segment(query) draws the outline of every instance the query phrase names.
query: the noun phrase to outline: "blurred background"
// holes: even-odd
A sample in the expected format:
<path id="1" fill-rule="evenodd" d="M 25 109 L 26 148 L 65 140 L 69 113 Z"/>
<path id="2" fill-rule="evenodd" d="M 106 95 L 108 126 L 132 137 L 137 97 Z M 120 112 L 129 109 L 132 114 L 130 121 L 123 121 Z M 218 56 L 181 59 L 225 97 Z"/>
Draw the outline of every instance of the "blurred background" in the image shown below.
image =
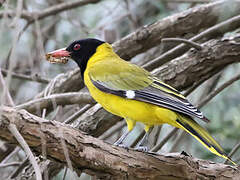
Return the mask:
<path id="1" fill-rule="evenodd" d="M 0 63 L 1 69 L 9 88 L 15 104 L 21 104 L 32 99 L 39 93 L 45 89 L 50 80 L 58 75 L 72 70 L 78 67 L 73 61 L 65 65 L 55 65 L 51 64 L 45 60 L 45 53 L 56 49 L 65 47 L 74 40 L 88 37 L 97 38 L 113 43 L 144 25 L 153 23 L 165 17 L 188 9 L 201 4 L 211 2 L 207 0 L 101 0 L 90 3 L 54 14 L 35 21 L 29 21 L 27 15 L 21 17 L 6 15 L 5 11 L 22 12 L 40 12 L 58 4 L 72 1 L 54 0 L 38 0 L 34 1 L 26 0 L 1 0 L 0 11 Z M 202 124 L 210 133 L 224 148 L 228 154 L 240 140 L 240 84 L 239 80 L 219 94 L 201 109 L 204 113 L 212 122 L 208 124 Z M 212 160 L 215 162 L 223 162 L 222 159 L 212 154 L 194 139 L 181 131 L 173 131 L 169 139 L 164 139 L 174 128 L 165 124 L 163 127 L 155 127 L 150 138 L 150 147 L 153 147 L 163 141 L 168 140 L 157 151 L 161 153 L 170 152 L 180 152 L 184 151 L 193 156 L 198 158 Z M 195 105 L 201 99 L 214 89 L 220 86 L 232 77 L 240 72 L 239 64 L 235 64 L 225 68 L 225 69 L 204 83 L 189 95 L 188 99 Z M 167 48 L 161 45 L 135 57 L 131 60 L 135 63 L 143 65 L 149 60 L 159 56 L 171 47 L 177 46 L 177 43 L 170 43 Z M 109 129 L 109 132 L 100 136 L 104 140 L 112 143 L 127 129 L 124 121 L 113 126 L 114 130 Z M 61 166 L 52 178 L 56 180 L 61 179 L 65 176 L 65 179 L 91 179 L 91 177 L 84 173 L 79 177 L 73 172 Z M 84 106 L 75 104 L 63 108 L 58 120 L 63 121 L 83 107 Z M 143 134 L 143 126 L 138 124 L 127 140 L 127 144 L 136 144 L 136 139 Z M 25 158 L 24 151 L 15 149 L 15 155 L 10 158 L 7 162 L 22 162 Z M 2 177 L 8 177 L 17 166 L 0 168 Z M 239 28 L 233 31 L 225 33 L 221 38 L 231 36 L 239 32 Z M 58 113 L 56 109 L 46 116 L 47 120 L 52 118 Z M 234 154 L 233 158 L 237 163 L 240 159 L 240 150 Z M 9 71 L 16 75 L 5 77 Z M 38 77 L 42 80 L 36 81 L 36 77 Z M 186 38 L 190 35 L 186 34 Z"/>

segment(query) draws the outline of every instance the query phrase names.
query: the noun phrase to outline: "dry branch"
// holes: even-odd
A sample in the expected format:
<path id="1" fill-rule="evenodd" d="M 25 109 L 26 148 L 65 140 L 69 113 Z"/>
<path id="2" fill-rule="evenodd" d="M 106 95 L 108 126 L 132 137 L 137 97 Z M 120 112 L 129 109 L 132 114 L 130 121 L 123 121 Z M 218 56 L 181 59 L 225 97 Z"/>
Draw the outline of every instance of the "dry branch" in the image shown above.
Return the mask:
<path id="1" fill-rule="evenodd" d="M 5 76 L 7 76 L 8 73 L 10 73 L 12 77 L 21 79 L 26 80 L 33 81 L 41 83 L 47 83 L 45 84 L 49 83 L 50 80 L 46 78 L 41 77 L 37 74 L 31 75 L 27 75 L 19 73 L 11 72 L 11 74 L 8 70 L 2 69 L 1 70 L 2 74 Z"/>
<path id="2" fill-rule="evenodd" d="M 194 84 L 199 82 L 203 82 L 222 70 L 228 65 L 240 62 L 239 55 L 240 57 L 240 47 L 237 42 L 239 41 L 238 35 L 234 35 L 236 36 L 223 39 L 215 40 L 211 40 L 203 44 L 203 50 L 199 51 L 192 49 L 182 56 L 173 60 L 165 65 L 162 66 L 154 70 L 153 73 L 158 76 L 166 82 L 179 90 L 183 90 L 189 88 Z"/>
<path id="3" fill-rule="evenodd" d="M 92 98 L 89 93 L 80 93 L 74 92 L 72 93 L 66 93 L 56 94 L 33 100 L 20 105 L 16 106 L 16 108 L 21 109 L 25 109 L 30 112 L 32 113 L 36 113 L 36 111 L 46 108 L 46 109 L 50 110 L 52 109 L 54 105 L 60 105 L 83 104 L 87 103 L 92 104 L 96 103 L 95 102 Z M 54 104 L 53 103 L 54 101 Z"/>
<path id="4" fill-rule="evenodd" d="M 126 178 L 131 179 L 210 179 L 238 179 L 240 175 L 240 171 L 236 168 L 228 165 L 212 163 L 212 162 L 201 160 L 187 156 L 174 153 L 162 155 L 146 154 L 131 150 L 127 150 L 107 144 L 100 140 L 87 135 L 75 129 L 54 121 L 49 121 L 30 114 L 24 110 L 17 110 L 7 107 L 2 107 L 0 110 L 1 111 L 0 122 L 0 137 L 10 143 L 16 143 L 16 141 L 8 130 L 8 126 L 10 123 L 15 124 L 21 134 L 34 152 L 41 154 L 41 137 L 46 139 L 47 153 L 47 157 L 63 163 L 66 163 L 60 138 L 63 138 L 66 143 L 71 161 L 75 170 L 79 172 L 85 171 L 89 174 L 99 176 L 105 179 L 122 179 Z M 58 134 L 60 127 L 63 135 Z M 44 137 L 40 136 L 44 134 Z"/>

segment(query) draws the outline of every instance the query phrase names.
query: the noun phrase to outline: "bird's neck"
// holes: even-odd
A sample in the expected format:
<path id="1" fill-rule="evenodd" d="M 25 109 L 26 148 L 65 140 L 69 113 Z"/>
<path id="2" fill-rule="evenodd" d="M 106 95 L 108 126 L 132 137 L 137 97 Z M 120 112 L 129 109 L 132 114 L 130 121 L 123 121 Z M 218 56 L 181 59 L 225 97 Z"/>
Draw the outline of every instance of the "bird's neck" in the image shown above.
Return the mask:
<path id="1" fill-rule="evenodd" d="M 113 50 L 112 46 L 110 44 L 106 43 L 103 44 L 97 47 L 96 51 L 93 55 L 93 57 L 92 55 L 88 61 L 87 65 L 87 69 L 88 68 L 92 66 L 94 66 L 95 63 L 109 59 L 110 59 L 114 56 L 117 56 Z"/>
<path id="2" fill-rule="evenodd" d="M 117 56 L 114 52 L 112 47 L 111 45 L 107 43 L 103 43 L 97 47 L 96 52 L 89 58 L 84 61 L 86 63 L 83 63 L 83 61 L 77 61 L 78 64 L 80 68 L 81 74 L 84 81 L 84 78 L 86 70 L 87 69 L 92 66 L 94 66 L 94 64 L 100 61 L 102 61 L 108 59 L 108 57 L 110 57 Z"/>

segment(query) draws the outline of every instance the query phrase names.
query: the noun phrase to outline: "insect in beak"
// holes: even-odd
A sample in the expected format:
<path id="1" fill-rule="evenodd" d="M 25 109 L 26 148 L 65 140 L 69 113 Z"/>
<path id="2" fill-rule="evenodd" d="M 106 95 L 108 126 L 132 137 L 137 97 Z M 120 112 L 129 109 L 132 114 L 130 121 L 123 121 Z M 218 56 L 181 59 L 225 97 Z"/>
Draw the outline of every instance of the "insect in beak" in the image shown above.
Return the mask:
<path id="1" fill-rule="evenodd" d="M 45 56 L 48 62 L 49 61 L 51 63 L 58 63 L 62 64 L 60 63 L 66 64 L 68 61 L 70 57 L 70 53 L 65 49 L 67 48 L 64 48 L 60 49 L 47 53 Z"/>

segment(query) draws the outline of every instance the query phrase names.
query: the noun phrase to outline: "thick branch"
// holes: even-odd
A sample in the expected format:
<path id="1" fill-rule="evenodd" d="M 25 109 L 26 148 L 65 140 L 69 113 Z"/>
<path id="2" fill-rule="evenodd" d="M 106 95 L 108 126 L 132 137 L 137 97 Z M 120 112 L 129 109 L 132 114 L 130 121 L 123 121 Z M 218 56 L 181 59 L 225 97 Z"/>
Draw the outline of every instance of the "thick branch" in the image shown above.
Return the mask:
<path id="1" fill-rule="evenodd" d="M 69 156 L 76 171 L 79 172 L 83 171 L 89 174 L 100 176 L 106 179 L 121 179 L 125 178 L 132 179 L 210 179 L 236 179 L 240 176 L 240 172 L 237 168 L 222 164 L 217 164 L 183 155 L 175 154 L 156 155 L 143 153 L 124 149 L 107 144 L 100 140 L 87 135 L 71 127 L 62 125 L 61 123 L 45 120 L 31 114 L 23 110 L 18 111 L 12 108 L 2 107 L 0 110 L 1 111 L 0 122 L 0 137 L 10 143 L 16 143 L 16 141 L 8 130 L 8 126 L 10 123 L 15 124 L 20 132 L 31 148 L 33 150 L 37 153 L 41 153 L 41 138 L 46 139 L 47 155 L 48 157 L 64 163 L 66 163 L 60 138 L 63 138 L 66 143 L 66 147 L 68 148 Z M 63 135 L 58 134 L 60 127 Z"/>
<path id="2" fill-rule="evenodd" d="M 184 90 L 191 86 L 195 83 L 202 82 L 208 79 L 214 75 L 219 72 L 228 65 L 231 64 L 240 62 L 239 55 L 240 57 L 240 47 L 238 43 L 235 42 L 240 40 L 237 35 L 235 37 L 225 38 L 223 41 L 222 39 L 218 40 L 211 40 L 203 45 L 203 51 L 192 50 L 180 57 L 175 59 L 168 63 L 154 70 L 153 73 L 158 76 L 166 82 L 179 90 Z"/>

